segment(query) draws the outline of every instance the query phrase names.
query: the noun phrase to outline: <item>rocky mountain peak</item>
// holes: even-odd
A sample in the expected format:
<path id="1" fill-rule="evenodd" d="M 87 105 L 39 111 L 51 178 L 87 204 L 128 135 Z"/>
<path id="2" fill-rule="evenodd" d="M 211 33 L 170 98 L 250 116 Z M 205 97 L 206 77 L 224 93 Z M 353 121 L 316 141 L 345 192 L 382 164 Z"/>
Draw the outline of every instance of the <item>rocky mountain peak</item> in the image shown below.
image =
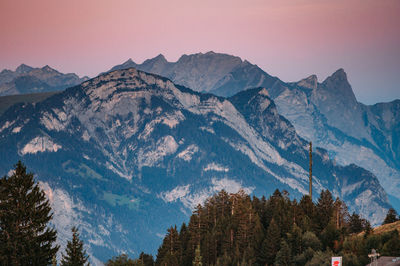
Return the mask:
<path id="1" fill-rule="evenodd" d="M 124 90 L 134 88 L 150 86 L 154 85 L 158 88 L 164 89 L 168 89 L 173 87 L 173 83 L 169 80 L 160 76 L 152 74 L 147 73 L 136 69 L 137 68 L 130 68 L 126 69 L 121 69 L 105 73 L 100 75 L 95 78 L 82 83 L 83 88 L 88 92 L 88 94 L 96 95 L 96 98 L 105 99 L 119 88 L 120 85 L 116 85 L 116 83 L 120 84 L 123 83 L 125 87 L 124 86 Z"/>
<path id="2" fill-rule="evenodd" d="M 155 57 L 147 60 L 145 60 L 143 64 L 147 64 L 152 63 L 152 64 L 161 63 L 168 63 L 168 62 L 165 57 L 164 55 L 160 54 Z"/>
<path id="3" fill-rule="evenodd" d="M 57 71 L 49 66 L 50 65 L 46 65 L 40 69 L 46 72 L 59 72 Z"/>
<path id="4" fill-rule="evenodd" d="M 340 68 L 330 76 L 322 83 L 322 87 L 325 91 L 329 91 L 329 92 L 333 98 L 338 97 L 342 98 L 342 100 L 344 100 L 352 102 L 352 104 L 356 104 L 357 102 L 353 91 L 351 86 L 349 82 L 348 83 L 347 75 L 344 70 Z"/>
<path id="5" fill-rule="evenodd" d="M 8 69 L 3 69 L 0 73 L 1 74 L 10 73 L 14 72 Z"/>
<path id="6" fill-rule="evenodd" d="M 154 59 L 158 61 L 168 62 L 163 54 L 160 53 L 160 54 L 155 57 Z"/>
<path id="7" fill-rule="evenodd" d="M 213 61 L 211 62 L 217 62 L 222 65 L 229 62 L 229 63 L 233 61 L 236 65 L 237 65 L 243 62 L 242 61 L 240 57 L 235 56 L 228 54 L 220 53 L 216 53 L 212 51 L 210 51 L 206 53 L 199 53 L 187 55 L 185 54 L 181 56 L 177 62 L 179 63 L 179 62 L 183 63 L 184 62 L 197 60 L 199 64 L 200 63 Z"/>
<path id="8" fill-rule="evenodd" d="M 19 74 L 24 74 L 28 73 L 33 70 L 33 68 L 25 64 L 21 64 L 21 65 L 17 67 L 16 72 Z"/>
<path id="9" fill-rule="evenodd" d="M 332 76 L 327 77 L 323 83 L 347 83 L 348 85 L 347 75 L 343 68 L 340 68 L 331 75 Z"/>
<path id="10" fill-rule="evenodd" d="M 136 65 L 136 64 L 130 57 L 128 60 L 123 63 L 123 65 Z"/>
<path id="11" fill-rule="evenodd" d="M 129 59 L 120 65 L 115 66 L 109 71 L 115 71 L 113 70 L 121 69 L 132 68 L 132 67 L 136 68 L 138 66 L 130 57 Z"/>
<path id="12" fill-rule="evenodd" d="M 0 96 L 9 95 L 33 93 L 56 91 L 64 90 L 66 88 L 79 84 L 88 79 L 87 77 L 81 78 L 77 75 L 73 73 L 62 73 L 47 65 L 43 67 L 34 68 L 25 64 L 21 64 L 15 71 L 4 71 L 0 73 L 0 84 L 5 84 L 0 87 Z"/>
<path id="13" fill-rule="evenodd" d="M 297 82 L 297 86 L 298 84 L 299 86 L 311 89 L 316 89 L 318 85 L 318 79 L 316 75 L 312 75 L 308 77 Z"/>

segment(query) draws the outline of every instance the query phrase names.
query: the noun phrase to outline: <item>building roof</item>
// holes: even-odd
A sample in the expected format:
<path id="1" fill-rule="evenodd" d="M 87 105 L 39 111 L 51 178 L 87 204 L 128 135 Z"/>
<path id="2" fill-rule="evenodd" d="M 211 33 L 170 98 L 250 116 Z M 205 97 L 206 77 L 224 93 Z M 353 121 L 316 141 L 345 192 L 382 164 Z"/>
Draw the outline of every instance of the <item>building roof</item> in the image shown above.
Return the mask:
<path id="1" fill-rule="evenodd" d="M 377 266 L 400 266 L 400 257 L 393 257 L 381 256 L 377 261 Z M 366 266 L 375 266 L 375 265 L 370 263 Z"/>

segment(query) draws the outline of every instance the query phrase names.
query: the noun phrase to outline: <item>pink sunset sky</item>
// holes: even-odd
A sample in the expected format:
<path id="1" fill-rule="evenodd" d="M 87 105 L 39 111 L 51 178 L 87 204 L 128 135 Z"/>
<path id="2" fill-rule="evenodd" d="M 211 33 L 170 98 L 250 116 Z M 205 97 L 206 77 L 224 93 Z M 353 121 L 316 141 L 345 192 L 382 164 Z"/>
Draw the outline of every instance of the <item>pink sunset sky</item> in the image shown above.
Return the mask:
<path id="1" fill-rule="evenodd" d="M 400 98 L 400 0 L 228 0 L 36 0 L 0 0 L 0 70 L 6 68 L 14 70 L 21 63 L 39 67 L 47 64 L 63 72 L 71 72 L 92 77 L 131 58 L 138 63 L 162 53 L 170 61 L 175 61 L 183 54 L 212 51 L 236 55 L 257 65 L 270 74 L 278 77 L 285 81 L 295 81 L 316 73 L 320 82 L 339 68 L 344 68 L 359 101 L 369 104 Z"/>

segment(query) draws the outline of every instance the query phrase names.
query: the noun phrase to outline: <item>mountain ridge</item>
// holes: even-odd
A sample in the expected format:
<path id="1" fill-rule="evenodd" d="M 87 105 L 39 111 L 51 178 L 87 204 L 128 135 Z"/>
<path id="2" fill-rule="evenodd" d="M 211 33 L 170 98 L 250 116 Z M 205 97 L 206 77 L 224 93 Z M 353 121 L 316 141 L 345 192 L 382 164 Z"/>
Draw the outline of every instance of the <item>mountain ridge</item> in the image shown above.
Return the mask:
<path id="1" fill-rule="evenodd" d="M 229 99 L 201 93 L 175 84 L 169 79 L 130 68 L 104 74 L 73 87 L 35 104 L 22 104 L 11 107 L 0 118 L 0 152 L 9 156 L 0 162 L 1 172 L 6 174 L 13 163 L 19 159 L 27 162 L 29 169 L 35 173 L 48 194 L 53 195 L 51 203 L 55 210 L 56 227 L 61 236 L 60 243 L 65 245 L 65 236 L 69 236 L 69 225 L 76 223 L 81 224 L 82 237 L 89 244 L 88 252 L 95 258 L 103 260 L 117 253 L 127 253 L 136 257 L 138 250 L 153 253 L 160 241 L 159 235 L 171 224 L 180 223 L 188 218 L 189 210 L 221 188 L 233 193 L 242 188 L 249 193 L 270 195 L 277 188 L 285 189 L 295 198 L 308 192 L 308 142 L 298 136 L 292 124 L 280 114 L 264 87 L 246 91 Z M 379 223 L 389 205 L 386 194 L 373 174 L 355 165 L 339 166 L 329 159 L 328 153 L 323 149 L 315 148 L 314 155 L 313 185 L 316 195 L 322 188 L 329 188 L 333 194 L 353 203 L 349 208 L 359 210 L 374 223 Z"/>
<path id="2" fill-rule="evenodd" d="M 242 90 L 261 86 L 266 88 L 270 96 L 275 102 L 279 112 L 291 122 L 301 136 L 328 150 L 331 157 L 344 165 L 354 163 L 370 170 L 378 177 L 387 191 L 394 197 L 400 200 L 400 149 L 398 144 L 400 139 L 399 126 L 400 118 L 397 114 L 400 107 L 396 106 L 396 101 L 387 104 L 365 105 L 357 101 L 344 69 L 340 68 L 320 83 L 314 74 L 300 81 L 287 83 L 278 78 L 272 77 L 255 65 L 242 65 L 242 59 L 218 76 L 214 71 L 211 79 L 217 81 L 209 85 L 200 79 L 196 81 L 198 90 L 207 91 L 220 96 L 231 96 Z M 176 83 L 181 84 L 180 80 L 191 79 L 193 68 L 198 76 L 209 77 L 208 71 L 193 65 L 186 65 L 179 79 L 175 79 L 174 75 L 167 73 L 160 74 L 170 78 Z M 206 54 L 185 55 L 181 57 L 195 59 Z M 393 200 L 394 205 L 400 212 L 400 205 Z M 210 58 L 218 53 L 207 53 Z M 231 56 L 229 60 L 234 60 L 235 56 Z M 150 68 L 144 71 L 152 72 Z M 195 85 L 190 88 L 196 89 Z"/>
<path id="3" fill-rule="evenodd" d="M 13 95 L 20 94 L 59 91 L 71 86 L 76 85 L 88 79 L 86 76 L 81 78 L 77 75 L 73 73 L 64 74 L 54 69 L 47 65 L 40 68 L 35 68 L 22 63 L 21 65 L 17 67 L 15 71 L 5 69 L 0 72 L 0 96 Z"/>

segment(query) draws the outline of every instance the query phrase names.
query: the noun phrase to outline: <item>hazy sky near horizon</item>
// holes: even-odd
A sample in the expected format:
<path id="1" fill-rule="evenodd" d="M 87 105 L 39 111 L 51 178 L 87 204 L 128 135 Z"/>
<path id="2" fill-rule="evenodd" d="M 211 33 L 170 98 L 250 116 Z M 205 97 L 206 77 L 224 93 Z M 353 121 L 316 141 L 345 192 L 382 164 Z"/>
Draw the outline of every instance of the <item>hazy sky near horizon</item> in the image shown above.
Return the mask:
<path id="1" fill-rule="evenodd" d="M 183 54 L 212 51 L 236 55 L 259 66 L 268 73 L 286 81 L 296 81 L 313 74 L 317 75 L 320 82 L 339 68 L 344 68 L 358 100 L 367 104 L 400 99 L 400 0 L 168 0 L 0 0 L 0 69 L 14 69 L 22 63 L 38 67 L 47 64 L 61 71 L 93 76 L 131 58 L 138 63 L 162 53 L 170 61 L 175 61 Z"/>

